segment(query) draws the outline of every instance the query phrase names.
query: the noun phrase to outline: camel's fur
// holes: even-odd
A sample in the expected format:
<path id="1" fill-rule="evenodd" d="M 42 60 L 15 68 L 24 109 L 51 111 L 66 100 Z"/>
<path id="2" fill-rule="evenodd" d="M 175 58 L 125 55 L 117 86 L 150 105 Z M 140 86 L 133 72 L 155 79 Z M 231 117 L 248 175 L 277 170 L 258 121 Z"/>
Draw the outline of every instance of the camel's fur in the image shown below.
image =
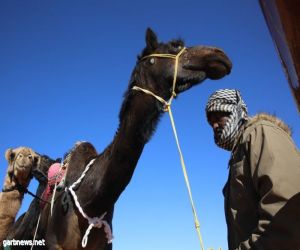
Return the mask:
<path id="1" fill-rule="evenodd" d="M 23 188 L 27 188 L 31 179 L 31 172 L 34 166 L 38 163 L 39 157 L 31 148 L 25 147 L 19 147 L 15 149 L 8 149 L 5 154 L 5 156 L 8 162 L 8 168 L 3 187 L 3 190 L 9 190 L 15 187 L 19 183 Z M 6 239 L 9 229 L 13 225 L 16 215 L 20 208 L 24 196 L 24 192 L 18 190 L 18 189 L 14 189 L 6 192 L 0 192 L 0 246 L 2 246 L 3 240 Z"/>

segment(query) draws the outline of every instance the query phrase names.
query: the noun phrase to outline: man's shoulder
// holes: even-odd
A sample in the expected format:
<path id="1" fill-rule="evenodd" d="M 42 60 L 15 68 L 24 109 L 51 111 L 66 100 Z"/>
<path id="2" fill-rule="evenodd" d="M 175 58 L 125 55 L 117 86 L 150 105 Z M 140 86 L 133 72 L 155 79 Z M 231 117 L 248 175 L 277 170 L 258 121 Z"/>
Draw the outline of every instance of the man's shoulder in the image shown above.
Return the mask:
<path id="1" fill-rule="evenodd" d="M 265 113 L 261 113 L 249 118 L 249 119 L 245 125 L 244 133 L 244 138 L 248 136 L 251 132 L 255 130 L 258 131 L 263 131 L 271 129 L 277 129 L 281 131 L 284 131 L 287 135 L 291 137 L 291 130 L 288 125 L 285 124 L 282 120 L 277 117 L 276 116 Z"/>

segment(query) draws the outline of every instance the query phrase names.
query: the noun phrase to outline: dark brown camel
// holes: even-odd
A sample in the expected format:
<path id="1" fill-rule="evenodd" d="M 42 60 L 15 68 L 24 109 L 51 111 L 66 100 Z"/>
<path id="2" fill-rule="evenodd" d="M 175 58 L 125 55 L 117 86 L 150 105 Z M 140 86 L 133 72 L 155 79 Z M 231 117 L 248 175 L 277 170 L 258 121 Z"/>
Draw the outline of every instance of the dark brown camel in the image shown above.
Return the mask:
<path id="1" fill-rule="evenodd" d="M 167 43 L 160 43 L 152 30 L 148 29 L 146 33 L 146 47 L 138 58 L 137 63 L 132 74 L 128 89 L 125 94 L 119 117 L 120 121 L 118 130 L 112 142 L 100 155 L 90 143 L 80 143 L 73 152 L 70 158 L 66 181 L 68 187 L 77 180 L 91 159 L 96 159 L 85 177 L 76 188 L 77 195 L 84 212 L 91 217 L 105 215 L 104 220 L 111 225 L 112 221 L 114 204 L 130 181 L 145 145 L 149 140 L 154 132 L 160 118 L 163 113 L 163 105 L 155 98 L 140 91 L 131 89 L 136 86 L 149 90 L 167 101 L 171 97 L 174 72 L 174 59 L 169 58 L 149 57 L 145 58 L 145 56 L 155 53 L 171 54 L 176 55 L 181 51 L 185 44 L 180 40 L 174 40 Z M 44 227 L 48 224 L 45 236 L 47 248 L 69 250 L 82 249 L 81 241 L 89 225 L 87 220 L 83 218 L 74 204 L 74 200 L 70 196 L 70 192 L 57 193 L 52 217 L 48 216 L 46 208 L 42 218 Z M 231 62 L 221 50 L 213 47 L 196 46 L 187 48 L 181 55 L 178 62 L 178 72 L 175 91 L 177 95 L 206 79 L 219 79 L 230 73 L 231 67 Z M 108 243 L 103 227 L 92 229 L 88 237 L 86 249 L 111 250 L 113 245 Z M 66 200 L 72 201 L 66 203 Z"/>

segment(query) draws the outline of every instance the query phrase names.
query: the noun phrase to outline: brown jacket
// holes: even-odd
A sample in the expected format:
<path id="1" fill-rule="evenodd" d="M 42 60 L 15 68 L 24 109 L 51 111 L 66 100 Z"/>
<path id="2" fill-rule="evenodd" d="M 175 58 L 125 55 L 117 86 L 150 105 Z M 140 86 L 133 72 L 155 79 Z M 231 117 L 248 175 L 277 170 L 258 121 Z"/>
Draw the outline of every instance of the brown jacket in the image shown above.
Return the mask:
<path id="1" fill-rule="evenodd" d="M 237 249 L 242 250 L 246 249 L 273 250 L 300 250 L 300 154 L 291 138 L 289 129 L 285 124 L 275 117 L 264 114 L 260 114 L 250 119 L 245 126 L 241 129 L 241 133 L 233 150 L 229 165 L 230 169 L 228 181 L 223 190 L 225 198 L 225 212 L 228 230 L 228 244 L 230 250 Z"/>

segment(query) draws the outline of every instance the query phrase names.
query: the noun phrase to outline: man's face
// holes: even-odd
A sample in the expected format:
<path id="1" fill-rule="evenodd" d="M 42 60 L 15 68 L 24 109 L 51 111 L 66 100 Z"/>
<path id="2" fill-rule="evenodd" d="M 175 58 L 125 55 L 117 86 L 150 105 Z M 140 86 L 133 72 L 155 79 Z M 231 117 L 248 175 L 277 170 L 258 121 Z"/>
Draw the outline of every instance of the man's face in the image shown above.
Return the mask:
<path id="1" fill-rule="evenodd" d="M 215 141 L 217 141 L 219 140 L 222 133 L 224 127 L 231 113 L 229 112 L 221 112 L 217 111 L 215 112 L 209 112 L 207 118 L 208 116 L 208 121 L 211 127 L 213 128 Z"/>

